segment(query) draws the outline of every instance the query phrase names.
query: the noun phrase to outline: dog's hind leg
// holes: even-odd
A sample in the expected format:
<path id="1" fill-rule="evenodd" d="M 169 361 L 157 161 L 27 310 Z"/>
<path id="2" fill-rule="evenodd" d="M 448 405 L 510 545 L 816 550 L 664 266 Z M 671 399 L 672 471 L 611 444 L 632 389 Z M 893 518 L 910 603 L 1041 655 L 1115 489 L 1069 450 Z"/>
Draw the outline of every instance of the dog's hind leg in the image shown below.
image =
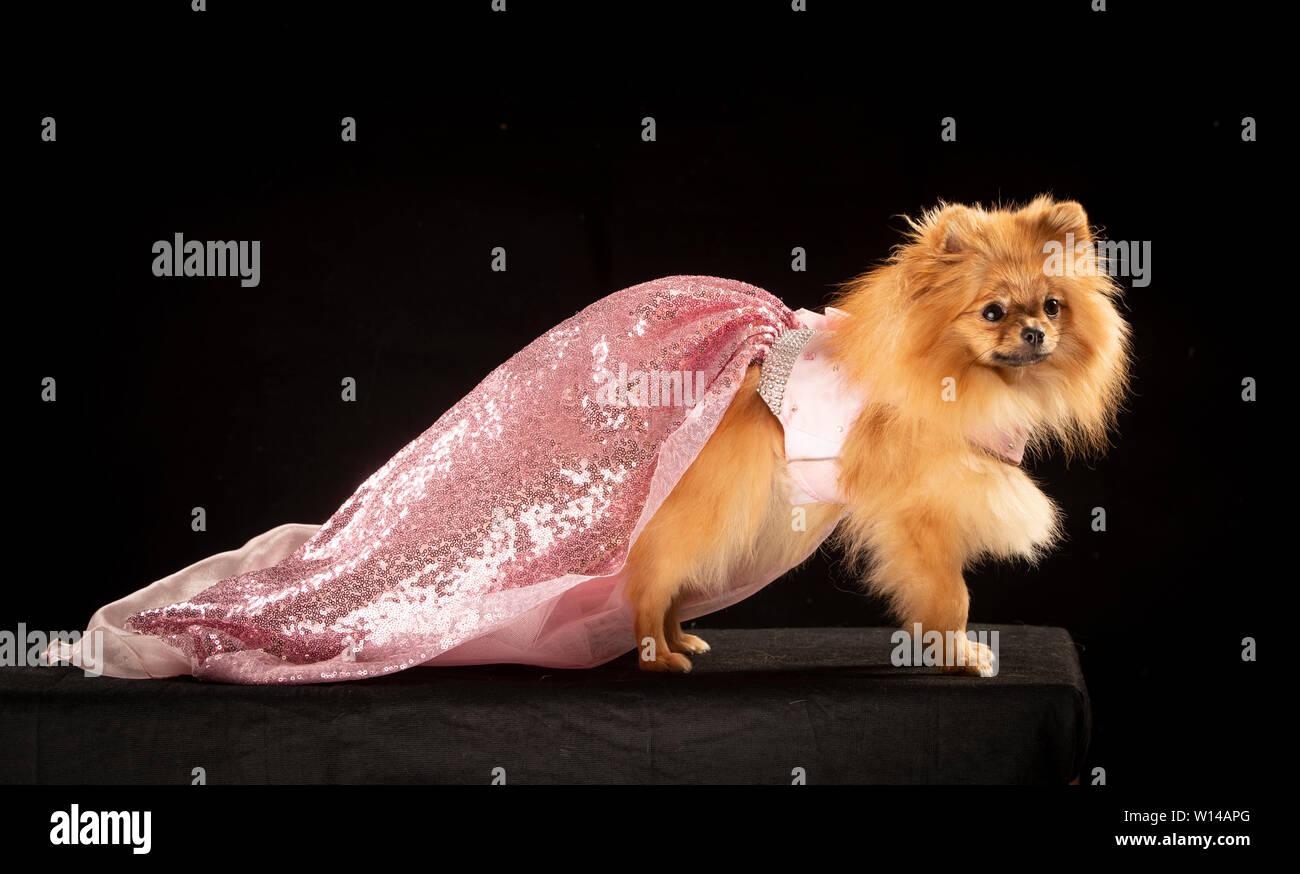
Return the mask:
<path id="1" fill-rule="evenodd" d="M 641 534 L 628 556 L 627 594 L 633 607 L 635 633 L 642 670 L 689 672 L 691 664 L 685 653 L 707 652 L 708 645 L 698 637 L 681 632 L 678 611 L 683 591 L 714 592 L 725 588 L 738 560 L 751 554 L 769 509 L 774 471 L 782 450 L 783 430 L 757 393 L 758 367 L 751 367 L 740 389 L 713 435 Z"/>

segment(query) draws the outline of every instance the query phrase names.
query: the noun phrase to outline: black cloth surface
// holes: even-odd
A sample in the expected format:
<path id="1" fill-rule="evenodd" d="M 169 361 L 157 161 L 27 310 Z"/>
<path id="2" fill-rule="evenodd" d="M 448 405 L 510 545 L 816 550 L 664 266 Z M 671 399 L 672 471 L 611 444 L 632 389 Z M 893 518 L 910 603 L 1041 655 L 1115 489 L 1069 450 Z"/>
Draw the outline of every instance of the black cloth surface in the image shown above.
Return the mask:
<path id="1" fill-rule="evenodd" d="M 190 783 L 194 768 L 203 768 L 208 783 L 489 783 L 500 768 L 507 784 L 578 783 L 791 783 L 800 768 L 808 783 L 1066 783 L 1080 773 L 1092 720 L 1086 688 L 1071 637 L 1062 628 L 982 626 L 999 632 L 1000 674 L 992 678 L 944 675 L 931 668 L 892 667 L 890 628 L 801 628 L 697 631 L 714 649 L 695 658 L 691 675 L 642 674 L 631 653 L 595 670 L 571 671 L 507 665 L 415 669 L 368 681 L 295 687 L 256 687 L 202 683 L 193 679 L 129 680 L 90 677 L 67 667 L 0 668 L 0 783 Z"/>

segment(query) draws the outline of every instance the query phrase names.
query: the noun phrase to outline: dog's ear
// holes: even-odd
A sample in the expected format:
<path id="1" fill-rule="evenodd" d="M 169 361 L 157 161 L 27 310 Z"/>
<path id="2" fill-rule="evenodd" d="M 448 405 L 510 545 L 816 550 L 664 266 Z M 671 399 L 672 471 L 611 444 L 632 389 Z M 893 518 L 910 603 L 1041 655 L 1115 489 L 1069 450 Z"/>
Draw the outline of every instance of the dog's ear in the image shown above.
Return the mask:
<path id="1" fill-rule="evenodd" d="M 1092 242 L 1092 235 L 1087 215 L 1083 208 L 1078 202 L 1072 201 L 1057 202 L 1045 195 L 1036 199 L 1020 211 L 1050 239 L 1064 240 L 1067 234 L 1071 234 L 1076 242 Z"/>
<path id="2" fill-rule="evenodd" d="M 968 250 L 974 237 L 978 230 L 978 217 L 975 211 L 963 205 L 953 204 L 943 206 L 926 216 L 924 238 L 932 252 L 937 255 L 956 255 Z"/>

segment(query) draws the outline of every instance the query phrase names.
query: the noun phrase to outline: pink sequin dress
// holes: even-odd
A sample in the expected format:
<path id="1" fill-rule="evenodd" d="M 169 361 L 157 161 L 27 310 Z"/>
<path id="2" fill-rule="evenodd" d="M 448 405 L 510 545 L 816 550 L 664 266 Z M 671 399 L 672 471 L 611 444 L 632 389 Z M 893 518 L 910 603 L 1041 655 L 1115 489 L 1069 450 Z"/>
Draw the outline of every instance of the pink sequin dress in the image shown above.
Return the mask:
<path id="1" fill-rule="evenodd" d="M 509 662 L 568 668 L 594 667 L 632 649 L 635 644 L 623 570 L 632 544 L 715 430 L 750 364 L 761 361 L 778 336 L 800 325 L 798 317 L 768 292 L 738 281 L 680 275 L 646 283 L 609 295 L 552 329 L 508 360 L 376 472 L 321 526 L 286 525 L 256 537 L 241 549 L 211 557 L 98 610 L 81 642 L 50 654 L 116 677 L 193 676 L 234 683 L 314 683 L 373 677 L 415 666 Z M 683 618 L 693 618 L 744 599 L 788 569 L 756 568 L 722 595 L 684 605 Z M 612 378 L 660 374 L 647 391 L 609 391 Z M 678 399 L 672 373 L 689 377 L 691 390 Z"/>

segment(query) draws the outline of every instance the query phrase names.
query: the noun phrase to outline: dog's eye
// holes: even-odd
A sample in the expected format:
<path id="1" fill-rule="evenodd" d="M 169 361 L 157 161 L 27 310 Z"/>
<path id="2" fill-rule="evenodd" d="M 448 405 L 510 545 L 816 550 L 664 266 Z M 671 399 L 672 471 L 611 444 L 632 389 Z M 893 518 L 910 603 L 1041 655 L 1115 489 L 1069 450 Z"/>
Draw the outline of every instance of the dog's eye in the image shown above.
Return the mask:
<path id="1" fill-rule="evenodd" d="M 1002 319 L 1006 314 L 1005 310 L 999 303 L 992 303 L 984 307 L 981 314 L 984 319 L 990 322 L 996 322 Z"/>
<path id="2" fill-rule="evenodd" d="M 1050 298 L 1045 301 L 1043 308 L 1044 312 L 1048 317 L 1055 318 L 1060 313 L 1060 304 L 1058 300 L 1054 298 Z"/>

